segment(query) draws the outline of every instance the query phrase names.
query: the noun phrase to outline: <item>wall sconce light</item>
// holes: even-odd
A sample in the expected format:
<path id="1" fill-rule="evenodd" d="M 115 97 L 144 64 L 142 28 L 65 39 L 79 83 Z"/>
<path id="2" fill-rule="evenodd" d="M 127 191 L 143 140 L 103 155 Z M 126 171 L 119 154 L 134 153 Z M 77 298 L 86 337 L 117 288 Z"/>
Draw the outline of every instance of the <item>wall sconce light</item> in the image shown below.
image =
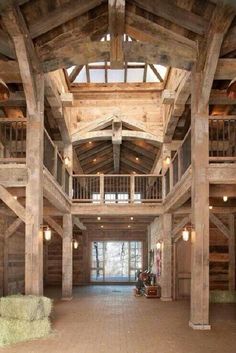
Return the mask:
<path id="1" fill-rule="evenodd" d="M 189 240 L 190 232 L 186 227 L 185 228 L 182 232 L 182 236 L 183 240 L 187 242 Z"/>
<path id="2" fill-rule="evenodd" d="M 161 243 L 158 241 L 156 244 L 157 251 L 158 249 L 159 251 L 161 247 Z"/>
<path id="3" fill-rule="evenodd" d="M 52 236 L 52 232 L 49 226 L 47 226 L 44 231 L 44 237 L 46 241 L 50 241 Z"/>
<path id="4" fill-rule="evenodd" d="M 64 157 L 64 162 L 66 166 L 69 166 L 70 162 L 70 158 L 67 156 Z"/>
<path id="5" fill-rule="evenodd" d="M 228 196 L 224 195 L 223 197 L 223 201 L 226 202 L 228 201 Z"/>
<path id="6" fill-rule="evenodd" d="M 165 164 L 169 165 L 171 162 L 171 160 L 170 156 L 166 156 L 164 162 L 165 160 Z"/>
<path id="7" fill-rule="evenodd" d="M 74 249 L 78 249 L 79 244 L 77 240 L 75 240 L 74 239 L 73 244 Z"/>

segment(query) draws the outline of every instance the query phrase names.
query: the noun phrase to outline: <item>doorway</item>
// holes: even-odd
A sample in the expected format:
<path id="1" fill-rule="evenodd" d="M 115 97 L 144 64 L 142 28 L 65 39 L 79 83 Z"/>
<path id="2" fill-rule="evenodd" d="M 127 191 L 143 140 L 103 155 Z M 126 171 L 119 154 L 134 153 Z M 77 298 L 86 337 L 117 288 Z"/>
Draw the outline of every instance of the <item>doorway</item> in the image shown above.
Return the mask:
<path id="1" fill-rule="evenodd" d="M 127 282 L 134 282 L 135 280 L 137 270 L 142 270 L 143 260 L 142 241 L 93 241 L 91 251 L 91 265 L 90 278 L 91 282 L 114 282 L 118 283 Z"/>

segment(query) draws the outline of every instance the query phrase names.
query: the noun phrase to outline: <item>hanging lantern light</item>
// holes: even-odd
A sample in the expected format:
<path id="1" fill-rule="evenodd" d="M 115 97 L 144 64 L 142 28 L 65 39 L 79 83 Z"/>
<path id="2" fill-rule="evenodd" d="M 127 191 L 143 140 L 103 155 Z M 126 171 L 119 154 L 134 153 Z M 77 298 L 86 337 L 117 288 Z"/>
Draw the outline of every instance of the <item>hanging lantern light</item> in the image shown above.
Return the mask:
<path id="1" fill-rule="evenodd" d="M 10 92 L 7 86 L 1 78 L 0 80 L 0 101 L 5 101 L 9 99 L 10 93 Z"/>
<path id="2" fill-rule="evenodd" d="M 70 158 L 67 156 L 64 158 L 64 162 L 66 166 L 69 166 L 70 162 Z"/>
<path id="3" fill-rule="evenodd" d="M 189 239 L 189 232 L 190 234 L 189 229 L 188 231 L 186 227 L 182 232 L 182 237 L 184 241 L 188 241 Z"/>
<path id="4" fill-rule="evenodd" d="M 157 250 L 160 250 L 161 246 L 161 243 L 158 241 L 156 245 Z"/>
<path id="5" fill-rule="evenodd" d="M 45 230 L 44 229 L 44 234 L 45 240 L 50 241 L 51 239 L 52 233 L 51 229 L 47 226 Z"/>
<path id="6" fill-rule="evenodd" d="M 74 240 L 73 245 L 74 249 L 77 249 L 79 245 L 78 241 L 76 240 Z"/>
<path id="7" fill-rule="evenodd" d="M 170 156 L 166 156 L 165 158 L 165 162 L 168 166 L 171 162 L 171 160 Z"/>

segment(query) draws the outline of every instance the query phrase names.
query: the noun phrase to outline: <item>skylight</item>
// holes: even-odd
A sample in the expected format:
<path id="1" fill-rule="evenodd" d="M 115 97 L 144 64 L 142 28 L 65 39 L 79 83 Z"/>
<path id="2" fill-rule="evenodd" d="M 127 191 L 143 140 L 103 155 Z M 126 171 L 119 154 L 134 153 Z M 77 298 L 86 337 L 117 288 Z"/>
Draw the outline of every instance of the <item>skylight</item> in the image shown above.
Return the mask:
<path id="1" fill-rule="evenodd" d="M 164 82 L 167 72 L 167 68 L 161 65 L 156 65 L 147 63 L 139 62 L 124 62 L 122 69 L 110 69 L 110 62 L 96 62 L 81 66 L 73 66 L 67 69 L 67 74 L 71 83 L 77 83 L 75 84 L 84 83 L 139 83 L 146 82 L 153 83 Z M 110 41 L 110 35 L 108 34 L 101 39 L 101 41 Z M 126 41 L 132 41 L 132 38 L 125 34 L 123 39 Z"/>

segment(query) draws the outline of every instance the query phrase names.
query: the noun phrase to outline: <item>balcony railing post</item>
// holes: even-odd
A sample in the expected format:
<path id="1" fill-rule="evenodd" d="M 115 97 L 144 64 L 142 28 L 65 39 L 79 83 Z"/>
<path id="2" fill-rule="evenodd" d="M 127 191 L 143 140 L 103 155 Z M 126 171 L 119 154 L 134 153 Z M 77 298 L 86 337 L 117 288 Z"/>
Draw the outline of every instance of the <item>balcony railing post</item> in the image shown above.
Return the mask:
<path id="1" fill-rule="evenodd" d="M 178 155 L 178 182 L 181 178 L 183 173 L 182 174 L 183 166 L 183 152 L 182 148 L 183 147 L 179 148 Z"/>
<path id="2" fill-rule="evenodd" d="M 57 146 L 55 146 L 54 151 L 54 159 L 53 164 L 54 162 L 53 171 L 53 175 L 56 180 L 57 178 L 57 158 L 58 150 Z"/>
<path id="3" fill-rule="evenodd" d="M 104 174 L 100 174 L 100 203 L 104 203 Z"/>
<path id="4" fill-rule="evenodd" d="M 169 173 L 169 179 L 170 191 L 172 190 L 173 186 L 173 160 L 172 160 L 169 167 L 170 172 Z"/>
<path id="5" fill-rule="evenodd" d="M 65 184 L 66 178 L 65 177 L 66 169 L 64 163 L 62 165 L 62 188 L 64 192 L 66 188 L 65 189 Z"/>
<path id="6" fill-rule="evenodd" d="M 130 202 L 133 203 L 134 203 L 135 197 L 135 177 L 136 176 L 132 175 L 130 177 Z"/>
<path id="7" fill-rule="evenodd" d="M 162 200 L 164 200 L 166 196 L 166 179 L 165 181 L 166 177 L 165 179 L 165 173 L 162 177 Z"/>

